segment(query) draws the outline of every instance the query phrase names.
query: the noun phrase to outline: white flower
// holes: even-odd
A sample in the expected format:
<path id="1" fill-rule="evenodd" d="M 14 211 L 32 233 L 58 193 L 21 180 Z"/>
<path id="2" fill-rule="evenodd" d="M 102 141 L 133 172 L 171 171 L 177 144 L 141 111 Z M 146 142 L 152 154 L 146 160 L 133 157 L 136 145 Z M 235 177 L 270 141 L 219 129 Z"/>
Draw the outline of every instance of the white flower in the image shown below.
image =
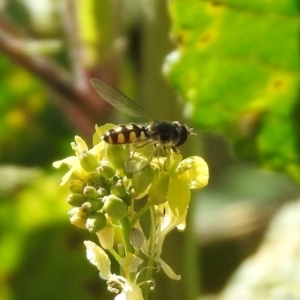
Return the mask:
<path id="1" fill-rule="evenodd" d="M 180 280 L 181 276 L 176 274 L 168 264 L 164 261 L 163 261 L 161 257 L 163 244 L 166 236 L 170 232 L 176 227 L 184 227 L 187 211 L 179 217 L 174 214 L 170 208 L 167 202 L 157 207 L 157 212 L 156 210 L 158 224 L 157 225 L 153 244 L 151 243 L 152 239 L 151 238 L 143 244 L 141 249 L 143 253 L 147 256 L 152 258 L 163 270 L 167 276 L 174 280 Z"/>
<path id="2" fill-rule="evenodd" d="M 111 292 L 118 293 L 114 300 L 144 300 L 141 289 L 136 282 L 119 275 L 112 274 L 110 269 L 111 265 L 110 259 L 103 249 L 94 243 L 90 241 L 84 241 L 87 251 L 87 257 L 90 262 L 97 267 L 101 278 L 107 280 L 108 288 Z M 131 272 L 136 272 L 138 267 L 143 261 L 139 258 L 132 254 L 128 254 L 127 256 L 121 259 L 120 263 L 123 269 L 129 278 Z"/>
<path id="3" fill-rule="evenodd" d="M 122 286 L 123 288 L 120 294 L 119 294 L 113 299 L 118 300 L 142 300 L 144 299 L 140 287 L 135 283 L 131 283 L 126 281 Z"/>

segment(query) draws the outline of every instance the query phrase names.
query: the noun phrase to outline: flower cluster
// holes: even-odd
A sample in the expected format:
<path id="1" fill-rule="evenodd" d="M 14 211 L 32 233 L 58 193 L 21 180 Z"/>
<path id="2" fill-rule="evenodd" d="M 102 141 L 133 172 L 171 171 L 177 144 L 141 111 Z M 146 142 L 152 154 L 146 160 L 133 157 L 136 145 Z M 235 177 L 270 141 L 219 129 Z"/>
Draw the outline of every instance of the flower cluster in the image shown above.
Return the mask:
<path id="1" fill-rule="evenodd" d="M 161 258 L 164 240 L 169 232 L 176 228 L 183 230 L 188 209 L 192 189 L 199 189 L 208 184 L 208 166 L 202 158 L 194 156 L 182 160 L 181 154 L 168 150 L 166 157 L 157 156 L 152 158 L 148 165 L 139 171 L 130 173 L 124 168 L 124 164 L 129 155 L 136 155 L 131 153 L 128 145 L 107 145 L 101 138 L 106 131 L 115 125 L 107 124 L 101 127 L 96 127 L 93 144 L 93 148 L 89 149 L 83 139 L 77 136 L 71 145 L 75 155 L 53 163 L 54 167 L 58 168 L 64 164 L 68 165 L 69 170 L 62 179 L 62 185 L 70 181 L 70 193 L 66 201 L 72 206 L 69 212 L 70 221 L 74 225 L 96 234 L 99 239 L 99 246 L 89 240 L 85 242 L 88 260 L 96 266 L 102 279 L 107 280 L 109 290 L 118 294 L 115 299 L 119 300 L 126 299 L 147 299 L 149 291 L 155 285 L 152 276 L 152 270 L 161 268 L 170 278 L 179 280 L 180 276 L 175 274 L 171 267 Z M 106 251 L 110 252 L 119 264 L 120 269 L 117 276 L 111 269 L 111 263 Z M 139 221 L 144 214 L 149 214 L 150 223 L 148 229 L 143 228 Z"/>

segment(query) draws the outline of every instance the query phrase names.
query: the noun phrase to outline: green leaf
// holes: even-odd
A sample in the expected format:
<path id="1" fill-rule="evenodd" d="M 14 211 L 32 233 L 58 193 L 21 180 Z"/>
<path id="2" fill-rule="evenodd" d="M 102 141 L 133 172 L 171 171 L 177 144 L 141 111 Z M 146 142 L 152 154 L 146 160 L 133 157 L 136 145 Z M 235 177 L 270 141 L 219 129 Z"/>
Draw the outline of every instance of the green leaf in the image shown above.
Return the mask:
<path id="1" fill-rule="evenodd" d="M 171 82 L 190 104 L 190 115 L 201 128 L 209 130 L 216 130 L 230 137 L 236 145 L 237 152 L 243 157 L 256 159 L 269 168 L 287 172 L 300 182 L 299 154 L 298 147 L 300 138 L 298 134 L 299 121 L 297 117 L 299 93 L 299 84 L 300 52 L 299 35 L 300 23 L 298 2 L 290 0 L 254 1 L 231 0 L 223 1 L 191 1 L 175 0 L 170 3 L 170 11 L 173 23 L 172 33 L 177 43 L 177 49 L 166 58 L 165 70 Z"/>

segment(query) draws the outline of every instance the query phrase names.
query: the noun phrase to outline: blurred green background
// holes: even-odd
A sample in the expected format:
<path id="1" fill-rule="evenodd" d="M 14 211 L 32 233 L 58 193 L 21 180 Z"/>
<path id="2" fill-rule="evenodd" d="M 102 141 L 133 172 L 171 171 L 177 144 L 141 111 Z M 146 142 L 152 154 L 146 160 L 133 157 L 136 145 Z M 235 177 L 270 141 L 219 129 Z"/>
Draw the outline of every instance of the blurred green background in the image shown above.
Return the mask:
<path id="1" fill-rule="evenodd" d="M 204 157 L 210 168 L 210 182 L 207 188 L 195 194 L 190 209 L 187 230 L 183 233 L 173 233 L 166 246 L 165 253 L 166 260 L 183 279 L 179 282 L 173 282 L 161 273 L 157 279 L 157 288 L 152 298 L 165 300 L 168 289 L 168 299 L 195 299 L 196 295 L 217 295 L 240 263 L 257 249 L 269 222 L 280 207 L 299 195 L 300 172 L 299 157 L 300 134 L 299 107 L 299 14 L 300 10 L 298 0 L 253 1 L 227 0 L 212 1 L 180 0 L 167 1 L 113 0 L 57 1 L 9 0 L 0 3 L 0 206 L 0 298 L 5 300 L 30 299 L 114 299 L 106 290 L 106 284 L 98 278 L 97 270 L 86 261 L 83 240 L 95 238 L 70 225 L 67 216 L 68 206 L 65 201 L 68 187 L 59 187 L 60 179 L 65 170 L 57 171 L 52 168 L 53 161 L 72 155 L 70 144 L 76 134 L 81 136 L 91 145 L 94 125 L 135 121 L 120 114 L 97 96 L 89 84 L 89 79 L 95 77 L 105 80 L 139 102 L 154 118 L 184 121 L 198 133 L 197 137 L 189 140 L 182 150 L 184 155 L 198 155 Z"/>

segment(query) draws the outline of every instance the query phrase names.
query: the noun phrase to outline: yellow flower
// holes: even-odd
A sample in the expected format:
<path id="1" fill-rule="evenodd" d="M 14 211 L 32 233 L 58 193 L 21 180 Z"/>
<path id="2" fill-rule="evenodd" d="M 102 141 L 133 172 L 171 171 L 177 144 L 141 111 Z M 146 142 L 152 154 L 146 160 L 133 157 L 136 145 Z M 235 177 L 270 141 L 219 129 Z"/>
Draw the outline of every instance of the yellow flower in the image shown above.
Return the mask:
<path id="1" fill-rule="evenodd" d="M 205 161 L 200 157 L 196 156 L 192 156 L 181 161 L 178 165 L 175 171 L 172 172 L 170 178 L 167 197 L 170 208 L 175 216 L 179 217 L 186 213 L 189 203 L 191 195 L 190 189 L 198 189 L 203 187 L 207 185 L 209 176 L 209 172 L 208 167 Z M 172 156 L 178 155 L 179 154 L 173 153 Z"/>
<path id="2" fill-rule="evenodd" d="M 171 279 L 179 280 L 180 276 L 175 274 L 175 273 L 167 263 L 162 260 L 161 256 L 164 241 L 168 233 L 172 231 L 176 227 L 182 231 L 185 227 L 185 221 L 188 209 L 191 193 L 190 189 L 198 189 L 204 187 L 208 182 L 209 173 L 207 164 L 201 157 L 193 156 L 181 161 L 181 155 L 176 153 L 171 153 L 168 157 L 166 163 L 166 171 L 158 171 L 165 175 L 161 177 L 167 180 L 161 180 L 155 183 L 155 187 L 152 192 L 151 186 L 149 193 L 149 199 L 155 205 L 157 220 L 157 224 L 154 236 L 144 243 L 141 249 L 145 255 L 152 258 L 164 271 Z M 168 200 L 164 202 L 164 197 Z"/>
<path id="3" fill-rule="evenodd" d="M 151 162 L 135 172 L 128 172 L 128 158 L 134 158 L 129 165 L 134 170 L 132 163 L 142 159 L 146 162 L 145 157 L 140 157 L 144 152 L 133 151 L 129 157 L 130 147 L 121 145 L 107 145 L 102 139 L 104 133 L 115 125 L 107 124 L 100 127 L 96 126 L 96 132 L 93 137 L 93 146 L 90 150 L 82 138 L 75 136 L 75 142 L 70 143 L 76 155 L 52 163 L 57 168 L 64 164 L 68 165 L 69 169 L 62 179 L 61 186 L 72 178 L 70 188 L 71 192 L 67 200 L 70 205 L 74 206 L 69 213 L 71 223 L 80 228 L 85 228 L 97 234 L 101 247 L 90 241 L 84 241 L 88 260 L 97 267 L 101 278 L 107 281 L 108 290 L 117 294 L 114 300 L 144 300 L 140 285 L 146 283 L 150 287 L 153 265 L 153 261 L 173 280 L 181 279 L 161 257 L 165 237 L 176 227 L 182 231 L 185 227 L 185 220 L 187 215 L 191 194 L 191 189 L 198 189 L 207 185 L 209 175 L 208 166 L 202 158 L 194 156 L 182 160 L 182 155 L 166 148 L 166 157 L 157 156 L 151 157 Z M 123 276 L 111 273 L 111 260 L 104 250 L 110 252 L 122 269 Z M 150 226 L 149 235 L 145 234 L 139 220 L 148 210 L 150 214 Z M 147 194 L 149 195 L 148 201 L 142 209 L 136 211 L 134 200 L 138 199 Z M 124 244 L 118 248 L 118 253 L 114 247 L 115 243 L 114 239 L 116 229 L 121 233 Z M 138 282 L 138 276 L 148 267 L 145 282 Z M 145 256 L 149 258 L 149 264 L 141 267 L 144 262 Z M 137 256 L 140 252 L 133 249 L 140 249 L 143 254 L 142 258 Z"/>
<path id="4" fill-rule="evenodd" d="M 63 176 L 62 180 L 61 185 L 63 185 L 70 179 L 73 174 L 79 178 L 83 178 L 88 175 L 89 167 L 93 168 L 95 165 L 95 161 L 97 165 L 100 159 L 102 150 L 104 149 L 105 144 L 102 140 L 99 144 L 96 144 L 93 148 L 89 150 L 84 140 L 80 136 L 75 136 L 75 142 L 72 142 L 71 145 L 72 148 L 75 152 L 76 156 L 71 156 L 53 163 L 53 167 L 57 168 L 61 167 L 61 165 L 65 164 L 69 166 L 69 171 Z"/>

